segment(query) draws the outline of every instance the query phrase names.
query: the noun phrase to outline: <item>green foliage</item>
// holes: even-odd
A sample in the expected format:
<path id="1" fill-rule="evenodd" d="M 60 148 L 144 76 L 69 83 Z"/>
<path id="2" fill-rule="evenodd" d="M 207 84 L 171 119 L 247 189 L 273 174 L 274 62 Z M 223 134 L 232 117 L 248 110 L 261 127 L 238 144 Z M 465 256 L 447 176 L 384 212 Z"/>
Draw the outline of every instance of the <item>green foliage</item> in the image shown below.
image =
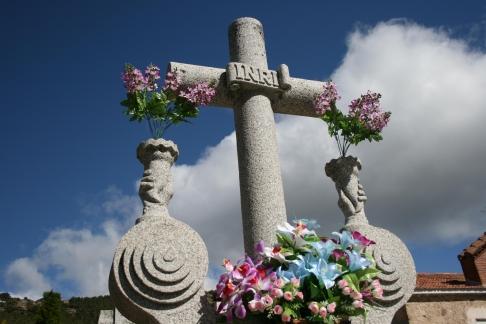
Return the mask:
<path id="1" fill-rule="evenodd" d="M 69 301 L 61 302 L 60 307 L 60 323 L 79 324 L 90 324 L 97 323 L 99 316 L 101 310 L 113 309 L 114 306 L 109 296 L 100 296 L 96 297 L 85 297 L 87 298 L 72 297 Z M 0 324 L 4 321 L 9 324 L 36 324 L 39 319 L 38 314 L 44 302 L 43 300 L 36 302 L 26 299 L 13 298 L 9 296 L 4 298 L 8 294 L 1 294 L 0 299 L 6 302 L 0 305 Z"/>
<path id="2" fill-rule="evenodd" d="M 44 292 L 42 304 L 38 311 L 38 317 L 35 324 L 61 324 L 61 311 L 62 303 L 61 296 L 59 293 L 52 291 L 48 292 Z"/>

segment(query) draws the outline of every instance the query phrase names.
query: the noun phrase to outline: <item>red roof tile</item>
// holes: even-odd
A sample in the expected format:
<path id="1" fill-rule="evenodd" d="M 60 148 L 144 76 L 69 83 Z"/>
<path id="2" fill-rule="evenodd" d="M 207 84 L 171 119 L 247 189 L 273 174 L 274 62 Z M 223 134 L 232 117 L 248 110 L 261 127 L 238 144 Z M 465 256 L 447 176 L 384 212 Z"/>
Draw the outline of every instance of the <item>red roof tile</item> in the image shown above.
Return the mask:
<path id="1" fill-rule="evenodd" d="M 465 278 L 462 273 L 418 273 L 417 276 L 416 286 L 416 290 L 465 290 L 472 290 L 485 289 L 483 286 L 477 285 L 466 284 Z"/>
<path id="2" fill-rule="evenodd" d="M 463 250 L 459 256 L 458 256 L 460 260 L 465 254 L 469 254 L 473 256 L 476 256 L 482 253 L 486 248 L 486 231 L 482 236 L 477 239 L 477 240 L 470 244 L 470 246 Z"/>

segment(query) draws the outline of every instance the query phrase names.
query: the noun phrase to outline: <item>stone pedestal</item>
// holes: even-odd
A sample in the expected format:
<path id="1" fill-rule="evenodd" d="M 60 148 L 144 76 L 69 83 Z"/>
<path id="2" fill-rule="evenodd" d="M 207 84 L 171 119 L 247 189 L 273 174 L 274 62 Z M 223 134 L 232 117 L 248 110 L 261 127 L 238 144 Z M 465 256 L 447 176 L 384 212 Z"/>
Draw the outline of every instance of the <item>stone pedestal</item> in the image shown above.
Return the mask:
<path id="1" fill-rule="evenodd" d="M 202 286 L 207 273 L 208 263 L 207 249 L 200 236 L 187 225 L 171 217 L 168 212 L 167 205 L 172 196 L 172 184 L 170 169 L 178 155 L 177 147 L 173 142 L 160 139 L 149 139 L 138 146 L 137 157 L 144 166 L 144 173 L 140 185 L 139 193 L 144 205 L 143 215 L 137 220 L 137 224 L 126 233 L 117 246 L 109 278 L 109 290 L 116 307 L 124 317 L 137 324 L 146 323 L 168 324 L 193 323 L 211 323 L 213 311 L 209 310 Z"/>
<path id="2" fill-rule="evenodd" d="M 383 298 L 376 300 L 376 306 L 370 311 L 366 323 L 379 324 L 390 324 L 396 312 L 406 303 L 413 293 L 416 282 L 416 272 L 413 258 L 404 243 L 395 235 L 388 230 L 370 225 L 364 211 L 364 204 L 367 199 L 363 187 L 359 182 L 358 173 L 361 168 L 361 163 L 357 158 L 349 156 L 343 158 L 335 159 L 326 164 L 325 172 L 335 183 L 339 198 L 338 204 L 345 217 L 345 229 L 352 231 L 358 231 L 377 243 L 366 248 L 371 253 L 376 261 L 377 267 L 381 272 L 379 278 L 384 290 Z M 362 318 L 352 318 L 352 324 L 365 323 Z"/>

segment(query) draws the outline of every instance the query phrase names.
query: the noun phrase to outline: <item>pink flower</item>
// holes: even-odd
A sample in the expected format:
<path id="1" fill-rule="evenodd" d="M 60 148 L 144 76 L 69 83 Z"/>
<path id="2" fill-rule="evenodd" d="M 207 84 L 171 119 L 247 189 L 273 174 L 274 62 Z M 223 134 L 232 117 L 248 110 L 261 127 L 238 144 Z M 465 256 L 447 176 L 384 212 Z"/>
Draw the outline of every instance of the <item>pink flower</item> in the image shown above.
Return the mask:
<path id="1" fill-rule="evenodd" d="M 300 291 L 296 293 L 296 297 L 301 300 L 304 300 L 304 297 L 303 292 Z"/>
<path id="2" fill-rule="evenodd" d="M 292 285 L 296 288 L 298 288 L 300 285 L 300 279 L 294 278 L 292 278 L 291 281 Z"/>
<path id="3" fill-rule="evenodd" d="M 283 307 L 280 305 L 276 305 L 273 309 L 273 313 L 277 315 L 281 315 L 283 311 Z"/>
<path id="4" fill-rule="evenodd" d="M 361 234 L 361 233 L 357 231 L 353 231 L 352 233 L 352 237 L 359 242 L 362 246 L 366 246 L 366 247 L 372 244 L 375 244 L 375 242 L 369 239 L 365 236 Z"/>
<path id="5" fill-rule="evenodd" d="M 167 72 L 165 80 L 163 89 L 166 90 L 170 89 L 171 90 L 175 92 L 176 92 L 179 90 L 180 84 L 180 76 L 175 72 Z"/>
<path id="6" fill-rule="evenodd" d="M 198 106 L 203 106 L 209 104 L 215 95 L 216 93 L 215 88 L 210 86 L 206 83 L 199 83 L 195 85 L 190 87 L 188 87 L 186 91 L 181 91 L 179 95 L 185 98 L 189 101 Z"/>
<path id="7" fill-rule="evenodd" d="M 363 95 L 359 98 L 353 100 L 349 106 L 349 116 L 358 118 L 359 121 L 362 122 L 365 127 L 372 131 L 380 132 L 388 123 L 391 113 L 389 112 L 384 112 L 381 110 L 380 103 L 381 94 L 377 93 L 372 93 L 368 90 L 367 94 Z"/>
<path id="8" fill-rule="evenodd" d="M 264 303 L 265 307 L 267 307 L 271 306 L 273 304 L 273 300 L 271 296 L 267 295 L 265 295 L 262 299 L 263 305 Z"/>
<path id="9" fill-rule="evenodd" d="M 348 287 L 344 287 L 342 290 L 342 293 L 345 295 L 350 295 L 351 291 L 352 290 Z"/>
<path id="10" fill-rule="evenodd" d="M 336 307 L 336 303 L 334 302 L 327 305 L 327 311 L 331 314 L 335 312 Z"/>
<path id="11" fill-rule="evenodd" d="M 331 81 L 324 82 L 323 88 L 324 90 L 314 101 L 314 109 L 318 115 L 324 115 L 327 111 L 331 109 L 331 105 L 335 103 L 340 97 L 337 92 L 336 85 Z"/>
<path id="12" fill-rule="evenodd" d="M 257 307 L 256 306 L 257 301 L 255 300 L 253 300 L 248 303 L 248 307 L 251 312 L 253 312 L 257 311 Z"/>
<path id="13" fill-rule="evenodd" d="M 156 80 L 160 79 L 160 69 L 156 66 L 152 64 L 151 64 L 146 68 L 145 73 L 145 78 L 147 85 L 147 90 L 149 91 L 153 91 L 157 89 L 158 85 L 156 84 Z"/>
<path id="14" fill-rule="evenodd" d="M 275 298 L 281 298 L 283 295 L 283 291 L 279 288 L 272 288 L 270 292 L 271 296 Z"/>
<path id="15" fill-rule="evenodd" d="M 348 286 L 348 282 L 346 280 L 342 279 L 343 280 L 339 280 L 338 282 L 338 286 L 341 290 L 342 289 Z"/>
<path id="16" fill-rule="evenodd" d="M 284 280 L 280 278 L 279 278 L 274 282 L 274 286 L 278 288 L 282 288 L 285 284 Z"/>
<path id="17" fill-rule="evenodd" d="M 319 310 L 319 315 L 323 318 L 325 318 L 327 315 L 327 311 L 326 307 L 322 306 Z"/>
<path id="18" fill-rule="evenodd" d="M 352 302 L 353 307 L 358 308 L 364 308 L 364 305 L 362 300 L 355 300 L 354 302 L 353 300 L 353 304 Z"/>
<path id="19" fill-rule="evenodd" d="M 256 309 L 261 312 L 263 312 L 264 311 L 266 307 L 263 301 L 262 300 L 258 300 L 256 303 Z"/>
<path id="20" fill-rule="evenodd" d="M 381 284 L 379 280 L 380 279 L 376 279 L 372 281 L 371 284 L 374 288 L 380 288 L 381 286 Z"/>
<path id="21" fill-rule="evenodd" d="M 245 262 L 244 262 L 235 269 L 243 276 L 241 277 L 246 277 L 248 274 L 251 268 L 251 265 L 249 263 Z"/>
<path id="22" fill-rule="evenodd" d="M 140 70 L 131 65 L 127 64 L 125 67 L 124 73 L 122 75 L 122 79 L 127 92 L 132 94 L 138 91 L 142 91 L 146 89 L 147 85 L 147 81 Z"/>
<path id="23" fill-rule="evenodd" d="M 358 300 L 362 299 L 363 297 L 361 293 L 356 291 L 352 291 L 350 295 L 353 299 Z"/>
<path id="24" fill-rule="evenodd" d="M 379 298 L 383 297 L 383 288 L 381 287 L 374 289 L 372 293 L 374 298 Z"/>
<path id="25" fill-rule="evenodd" d="M 293 299 L 293 296 L 291 292 L 289 291 L 285 291 L 287 292 L 284 292 L 283 296 L 285 300 L 290 301 L 294 300 Z"/>
<path id="26" fill-rule="evenodd" d="M 291 316 L 287 314 L 283 313 L 281 316 L 282 321 L 285 322 L 290 322 L 291 320 Z"/>
<path id="27" fill-rule="evenodd" d="M 311 312 L 315 315 L 319 312 L 319 304 L 318 306 L 317 302 L 311 302 L 308 307 Z"/>

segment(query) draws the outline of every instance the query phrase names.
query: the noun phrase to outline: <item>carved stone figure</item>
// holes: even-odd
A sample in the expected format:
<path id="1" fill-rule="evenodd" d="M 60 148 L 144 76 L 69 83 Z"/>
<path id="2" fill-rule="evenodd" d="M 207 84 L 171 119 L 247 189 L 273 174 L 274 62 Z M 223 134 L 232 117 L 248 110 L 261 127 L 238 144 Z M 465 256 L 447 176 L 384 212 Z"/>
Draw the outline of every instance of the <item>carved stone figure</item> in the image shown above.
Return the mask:
<path id="1" fill-rule="evenodd" d="M 359 159 L 351 156 L 332 160 L 326 164 L 325 169 L 326 175 L 330 177 L 334 182 L 339 196 L 338 205 L 344 214 L 346 224 L 368 224 L 368 221 L 365 215 L 364 208 L 364 204 L 367 199 L 362 186 L 359 182 L 358 173 L 361 168 L 361 163 Z"/>
<path id="2" fill-rule="evenodd" d="M 347 157 L 331 160 L 325 167 L 325 172 L 335 183 L 339 198 L 338 204 L 345 217 L 345 229 L 352 231 L 358 231 L 377 243 L 368 247 L 367 251 L 373 254 L 378 269 L 382 272 L 378 275 L 384 290 L 383 297 L 376 301 L 376 307 L 371 310 L 367 319 L 367 323 L 380 324 L 390 324 L 395 314 L 408 300 L 414 291 L 416 280 L 416 272 L 413 258 L 404 243 L 396 236 L 388 230 L 370 225 L 364 211 L 364 205 L 367 199 L 363 187 L 359 182 L 358 173 L 361 168 L 361 163 L 357 157 L 347 156 Z M 352 318 L 352 324 L 364 323 L 363 318 Z"/>

